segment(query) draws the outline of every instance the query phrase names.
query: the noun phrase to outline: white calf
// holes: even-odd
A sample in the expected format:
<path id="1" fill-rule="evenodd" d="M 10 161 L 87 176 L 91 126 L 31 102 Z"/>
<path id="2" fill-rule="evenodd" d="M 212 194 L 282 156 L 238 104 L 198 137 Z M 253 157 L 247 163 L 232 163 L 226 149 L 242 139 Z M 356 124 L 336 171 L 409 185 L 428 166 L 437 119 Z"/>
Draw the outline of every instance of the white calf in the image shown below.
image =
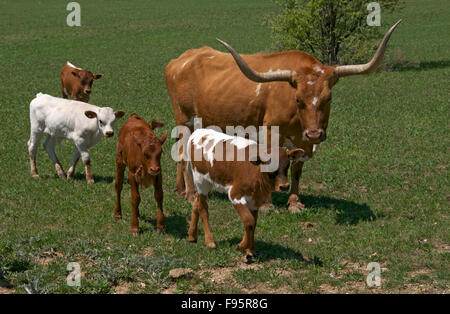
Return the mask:
<path id="1" fill-rule="evenodd" d="M 64 139 L 70 139 L 74 141 L 75 146 L 72 163 L 67 175 L 69 179 L 73 177 L 76 164 L 81 156 L 86 169 L 86 179 L 88 183 L 94 183 L 93 177 L 90 168 L 90 157 L 88 151 L 89 148 L 97 144 L 104 136 L 109 137 L 114 136 L 113 125 L 116 118 L 120 118 L 124 115 L 124 111 L 118 111 L 114 112 L 112 108 L 106 107 L 99 107 L 78 101 L 63 99 L 40 93 L 30 102 L 30 121 L 31 127 L 28 147 L 30 159 L 31 175 L 36 178 L 40 178 L 36 168 L 36 158 L 37 148 L 43 133 L 48 134 L 44 146 L 50 158 L 55 165 L 56 172 L 60 178 L 65 178 L 65 173 L 55 153 L 55 144 L 60 142 Z"/>

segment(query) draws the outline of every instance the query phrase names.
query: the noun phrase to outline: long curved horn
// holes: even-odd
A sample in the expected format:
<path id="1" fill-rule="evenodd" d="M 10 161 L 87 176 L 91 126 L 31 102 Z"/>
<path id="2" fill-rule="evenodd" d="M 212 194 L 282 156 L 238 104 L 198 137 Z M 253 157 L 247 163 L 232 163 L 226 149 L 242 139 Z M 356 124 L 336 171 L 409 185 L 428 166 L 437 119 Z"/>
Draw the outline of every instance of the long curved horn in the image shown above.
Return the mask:
<path id="1" fill-rule="evenodd" d="M 385 35 L 374 56 L 369 62 L 365 64 L 337 66 L 334 71 L 338 77 L 342 77 L 351 75 L 364 74 L 368 74 L 374 72 L 378 68 L 382 61 L 386 48 L 388 42 L 392 33 L 398 25 L 402 22 L 401 18 L 398 22 L 393 25 Z"/>
<path id="2" fill-rule="evenodd" d="M 279 81 L 283 81 L 292 82 L 292 71 L 288 70 L 282 70 L 266 72 L 257 72 L 250 68 L 248 64 L 244 60 L 230 45 L 220 39 L 216 38 L 217 40 L 229 50 L 236 62 L 243 74 L 249 79 L 256 82 L 266 82 Z"/>

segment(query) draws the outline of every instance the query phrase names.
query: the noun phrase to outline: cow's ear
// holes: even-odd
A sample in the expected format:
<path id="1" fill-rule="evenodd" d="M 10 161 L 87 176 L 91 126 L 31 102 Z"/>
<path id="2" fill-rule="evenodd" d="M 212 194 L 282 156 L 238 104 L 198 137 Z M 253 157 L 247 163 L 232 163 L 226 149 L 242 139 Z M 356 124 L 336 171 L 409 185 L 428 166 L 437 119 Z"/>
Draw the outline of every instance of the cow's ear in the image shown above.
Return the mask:
<path id="1" fill-rule="evenodd" d="M 257 160 L 250 160 L 250 162 L 257 166 L 263 164 L 269 164 L 271 160 L 271 158 L 272 157 L 268 156 L 267 160 L 263 161 L 260 156 L 259 153 L 256 159 Z"/>
<path id="2" fill-rule="evenodd" d="M 72 75 L 78 78 L 80 78 L 80 77 L 77 71 L 72 71 L 72 73 L 71 71 Z"/>
<path id="3" fill-rule="evenodd" d="M 135 176 L 140 177 L 142 176 L 143 172 L 143 167 L 141 164 L 137 169 L 135 173 Z"/>
<path id="4" fill-rule="evenodd" d="M 161 145 L 166 141 L 167 137 L 167 132 L 166 130 L 160 139 L 159 138 Z"/>
<path id="5" fill-rule="evenodd" d="M 119 118 L 123 117 L 125 114 L 125 112 L 121 110 L 117 111 L 114 113 L 116 118 L 118 119 Z"/>
<path id="6" fill-rule="evenodd" d="M 85 111 L 85 115 L 89 118 L 92 119 L 97 117 L 97 114 L 93 111 L 87 110 L 89 111 Z"/>
<path id="7" fill-rule="evenodd" d="M 153 120 L 151 124 L 152 129 L 154 129 L 158 127 L 163 127 L 164 125 L 165 124 L 154 120 Z"/>
<path id="8" fill-rule="evenodd" d="M 295 149 L 293 149 L 288 152 L 288 156 L 289 160 L 294 161 L 299 159 L 300 158 L 305 156 L 305 151 L 303 149 L 299 148 Z"/>
<path id="9" fill-rule="evenodd" d="M 262 162 L 260 158 L 259 159 L 259 155 L 256 160 L 251 160 L 250 162 L 256 166 L 260 166 L 258 165 L 262 164 Z"/>
<path id="10" fill-rule="evenodd" d="M 102 74 L 95 74 L 93 75 L 94 79 L 95 80 L 100 79 L 102 76 Z"/>

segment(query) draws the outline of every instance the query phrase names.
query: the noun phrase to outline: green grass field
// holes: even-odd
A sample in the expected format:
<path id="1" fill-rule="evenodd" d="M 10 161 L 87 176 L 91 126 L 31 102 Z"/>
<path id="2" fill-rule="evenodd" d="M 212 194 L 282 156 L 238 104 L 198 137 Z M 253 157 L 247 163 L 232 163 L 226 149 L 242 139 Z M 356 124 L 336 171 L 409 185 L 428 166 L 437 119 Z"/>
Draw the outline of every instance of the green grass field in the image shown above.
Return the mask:
<path id="1" fill-rule="evenodd" d="M 42 179 L 31 179 L 26 143 L 29 137 L 29 103 L 39 91 L 60 97 L 59 71 L 66 61 L 104 75 L 94 85 L 90 103 L 137 113 L 149 121 L 156 119 L 167 125 L 156 134 L 171 130 L 175 125 L 163 75 L 166 64 L 188 49 L 208 45 L 223 51 L 215 37 L 225 40 L 241 53 L 272 51 L 273 44 L 263 20 L 278 9 L 270 0 L 186 1 L 177 0 L 97 1 L 80 0 L 82 27 L 67 27 L 65 1 L 6 0 L 0 3 L 0 65 L 2 76 L 0 95 L 1 137 L 0 156 L 0 292 L 77 293 L 338 293 L 350 292 L 387 293 L 449 292 L 450 281 L 449 204 L 449 121 L 450 115 L 448 95 L 450 58 L 449 21 L 450 8 L 446 0 L 407 1 L 404 10 L 394 15 L 382 15 L 383 31 L 400 18 L 404 20 L 392 36 L 382 70 L 372 75 L 342 79 L 335 87 L 327 140 L 313 159 L 305 165 L 301 182 L 301 197 L 307 208 L 299 214 L 289 214 L 284 204 L 288 195 L 274 195 L 274 206 L 267 212 L 261 213 L 255 235 L 258 259 L 250 266 L 242 262 L 243 254 L 235 249 L 243 234 L 242 222 L 227 199 L 216 192 L 210 199 L 210 224 L 218 246 L 216 250 L 207 249 L 202 240 L 193 245 L 186 240 L 191 205 L 174 193 L 176 167 L 169 154 L 175 139 L 166 140 L 163 156 L 164 198 L 167 230 L 161 234 L 156 232 L 156 207 L 151 189 L 142 192 L 140 236 L 130 234 L 130 187 L 126 182 L 123 192 L 124 221 L 113 220 L 116 137 L 104 140 L 90 151 L 96 185 L 86 185 L 83 166 L 79 163 L 75 180 L 65 181 L 57 178 L 50 160 L 40 144 L 37 163 Z M 371 261 L 381 264 L 381 287 L 366 286 L 367 266 Z M 66 284 L 69 262 L 79 262 L 82 272 L 81 287 L 71 287 Z M 71 163 L 73 144 L 67 141 L 56 151 L 66 171 Z M 193 276 L 173 280 L 168 275 L 169 270 L 179 267 L 193 268 Z M 117 131 L 123 123 L 123 119 L 116 124 Z M 200 241 L 204 232 L 200 225 Z"/>

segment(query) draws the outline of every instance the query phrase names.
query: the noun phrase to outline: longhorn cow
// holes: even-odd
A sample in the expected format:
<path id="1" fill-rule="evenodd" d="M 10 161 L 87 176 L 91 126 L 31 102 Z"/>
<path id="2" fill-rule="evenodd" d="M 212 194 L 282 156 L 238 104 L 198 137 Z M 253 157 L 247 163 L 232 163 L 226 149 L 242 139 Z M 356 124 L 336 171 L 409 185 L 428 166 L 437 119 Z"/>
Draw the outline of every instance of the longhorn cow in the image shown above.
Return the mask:
<path id="1" fill-rule="evenodd" d="M 213 125 L 225 130 L 226 126 L 241 126 L 245 128 L 249 126 L 279 126 L 279 143 L 289 148 L 302 148 L 305 152 L 305 156 L 291 167 L 291 189 L 288 203 L 290 212 L 297 212 L 304 207 L 298 196 L 298 184 L 304 162 L 312 157 L 317 145 L 326 139 L 331 100 L 331 90 L 340 78 L 352 75 L 372 73 L 378 68 L 382 61 L 390 36 L 401 20 L 388 30 L 373 57 L 368 63 L 355 65 L 324 65 L 308 53 L 294 50 L 265 54 L 240 55 L 228 44 L 218 39 L 231 54 L 221 52 L 207 46 L 197 49 L 189 49 L 176 59 L 171 60 L 166 68 L 165 78 L 177 126 L 188 126 L 192 133 L 194 128 L 193 118 L 202 118 L 202 128 Z M 177 163 L 177 173 L 176 188 L 179 195 L 184 195 L 192 202 L 194 194 L 193 185 L 186 173 L 184 160 Z"/>

